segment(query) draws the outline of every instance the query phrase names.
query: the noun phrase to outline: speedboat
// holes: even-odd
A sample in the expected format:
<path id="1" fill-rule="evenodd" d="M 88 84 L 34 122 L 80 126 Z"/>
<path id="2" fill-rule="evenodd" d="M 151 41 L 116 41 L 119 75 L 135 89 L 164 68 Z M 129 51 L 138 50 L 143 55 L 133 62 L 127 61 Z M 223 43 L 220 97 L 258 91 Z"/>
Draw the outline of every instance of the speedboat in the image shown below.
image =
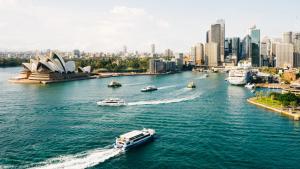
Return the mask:
<path id="1" fill-rule="evenodd" d="M 123 100 L 118 98 L 111 98 L 109 99 L 105 99 L 97 102 L 97 105 L 102 106 L 124 106 L 128 104 Z"/>
<path id="2" fill-rule="evenodd" d="M 187 86 L 187 88 L 196 88 L 196 86 L 194 82 L 190 82 Z"/>
<path id="3" fill-rule="evenodd" d="M 117 87 L 121 87 L 122 86 L 121 83 L 120 83 L 116 81 L 111 81 L 108 85 L 108 87 L 117 88 Z"/>
<path id="4" fill-rule="evenodd" d="M 126 151 L 131 148 L 135 147 L 139 145 L 145 144 L 145 143 L 150 141 L 153 140 L 155 134 L 155 130 L 151 129 L 145 129 L 145 128 L 141 130 L 134 130 L 130 132 L 123 134 L 116 138 L 115 142 L 114 147 L 123 150 L 121 151 Z"/>
<path id="5" fill-rule="evenodd" d="M 142 89 L 141 88 L 141 92 L 149 92 L 158 90 L 157 87 L 153 86 L 148 86 L 146 87 Z"/>
<path id="6" fill-rule="evenodd" d="M 246 83 L 248 84 L 245 85 L 245 89 L 246 88 L 250 90 L 255 88 L 255 84 Z"/>

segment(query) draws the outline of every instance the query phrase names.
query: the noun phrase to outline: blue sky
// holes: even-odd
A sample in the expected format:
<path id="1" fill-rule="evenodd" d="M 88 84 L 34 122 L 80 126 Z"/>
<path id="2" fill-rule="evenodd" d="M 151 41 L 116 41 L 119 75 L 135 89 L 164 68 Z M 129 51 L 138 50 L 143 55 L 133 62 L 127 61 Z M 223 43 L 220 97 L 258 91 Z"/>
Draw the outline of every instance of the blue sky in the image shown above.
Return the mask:
<path id="1" fill-rule="evenodd" d="M 210 24 L 221 18 L 225 19 L 226 25 L 226 36 L 232 37 L 237 36 L 243 37 L 250 26 L 255 25 L 261 29 L 262 36 L 277 37 L 281 37 L 282 32 L 287 31 L 296 31 L 300 32 L 300 1 L 294 0 L 285 1 L 263 0 L 254 0 L 250 1 L 240 0 L 229 0 L 225 1 L 217 0 L 146 0 L 111 0 L 107 1 L 97 0 L 0 0 L 0 49 L 5 50 L 22 50 L 49 49 L 72 50 L 76 48 L 87 51 L 109 51 L 107 52 L 122 50 L 122 45 L 127 45 L 129 51 L 133 51 L 137 50 L 146 52 L 150 50 L 150 44 L 155 43 L 158 51 L 162 51 L 167 48 L 173 49 L 176 52 L 188 52 L 191 45 L 205 40 L 205 33 L 209 28 Z"/>

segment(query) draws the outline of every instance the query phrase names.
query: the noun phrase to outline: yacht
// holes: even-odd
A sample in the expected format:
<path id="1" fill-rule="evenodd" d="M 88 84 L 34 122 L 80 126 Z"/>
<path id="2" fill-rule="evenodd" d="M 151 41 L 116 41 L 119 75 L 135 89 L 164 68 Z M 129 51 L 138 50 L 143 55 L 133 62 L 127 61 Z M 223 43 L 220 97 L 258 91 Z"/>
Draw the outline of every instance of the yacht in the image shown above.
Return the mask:
<path id="1" fill-rule="evenodd" d="M 141 92 L 149 92 L 158 90 L 157 87 L 153 86 L 148 86 L 146 87 L 142 89 L 141 88 Z"/>
<path id="2" fill-rule="evenodd" d="M 155 134 L 155 130 L 151 129 L 145 129 L 145 128 L 141 130 L 134 130 L 132 131 L 121 135 L 117 138 L 116 138 L 114 147 L 117 148 L 121 149 L 122 151 L 126 151 L 129 149 L 134 147 L 145 143 L 152 140 L 153 139 Z"/>
<path id="3" fill-rule="evenodd" d="M 105 99 L 97 102 L 97 105 L 102 106 L 124 106 L 128 104 L 123 100 L 118 98 L 111 98 L 109 99 Z"/>
<path id="4" fill-rule="evenodd" d="M 111 81 L 108 85 L 108 87 L 117 88 L 117 87 L 121 87 L 122 86 L 121 83 L 120 83 L 116 81 Z"/>
<path id="5" fill-rule="evenodd" d="M 187 86 L 187 88 L 196 88 L 196 86 L 194 82 L 190 82 Z"/>

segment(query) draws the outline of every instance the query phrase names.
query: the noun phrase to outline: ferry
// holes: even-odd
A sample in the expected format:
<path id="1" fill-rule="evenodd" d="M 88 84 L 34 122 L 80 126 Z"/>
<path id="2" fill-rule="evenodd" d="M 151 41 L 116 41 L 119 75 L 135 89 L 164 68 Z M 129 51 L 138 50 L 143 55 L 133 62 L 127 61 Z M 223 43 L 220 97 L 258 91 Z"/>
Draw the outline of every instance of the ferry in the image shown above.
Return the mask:
<path id="1" fill-rule="evenodd" d="M 243 85 L 247 84 L 250 80 L 251 73 L 250 68 L 251 70 L 251 62 L 247 61 L 240 61 L 238 64 L 238 66 L 234 68 L 229 71 L 228 82 L 232 85 Z"/>
<path id="2" fill-rule="evenodd" d="M 121 87 L 122 86 L 121 83 L 120 83 L 116 81 L 111 81 L 108 85 L 108 87 L 117 88 L 117 87 Z"/>
<path id="3" fill-rule="evenodd" d="M 187 86 L 187 88 L 196 88 L 196 86 L 194 82 L 190 82 Z"/>
<path id="4" fill-rule="evenodd" d="M 126 151 L 134 147 L 139 145 L 144 144 L 149 141 L 153 140 L 155 134 L 155 130 L 151 129 L 145 129 L 145 128 L 141 130 L 134 130 L 130 132 L 120 135 L 115 141 L 114 147 L 123 150 L 121 151 Z"/>
<path id="5" fill-rule="evenodd" d="M 142 89 L 141 88 L 141 92 L 149 92 L 158 90 L 157 87 L 153 86 L 148 86 L 146 87 Z"/>
<path id="6" fill-rule="evenodd" d="M 255 88 L 255 84 L 248 83 L 245 85 L 245 89 L 246 88 L 250 90 Z"/>
<path id="7" fill-rule="evenodd" d="M 97 102 L 97 105 L 102 106 L 124 106 L 128 104 L 123 100 L 118 98 L 111 98 L 109 99 L 105 99 Z"/>

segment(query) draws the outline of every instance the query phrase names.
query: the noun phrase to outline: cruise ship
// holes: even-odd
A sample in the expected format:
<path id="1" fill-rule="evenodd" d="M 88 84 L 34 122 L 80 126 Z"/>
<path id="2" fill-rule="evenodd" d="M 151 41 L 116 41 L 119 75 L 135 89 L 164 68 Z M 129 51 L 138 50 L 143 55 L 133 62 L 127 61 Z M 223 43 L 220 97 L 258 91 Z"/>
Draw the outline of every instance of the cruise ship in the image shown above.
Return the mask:
<path id="1" fill-rule="evenodd" d="M 250 71 L 251 63 L 247 61 L 241 61 L 243 62 L 239 62 L 238 67 L 234 68 L 229 71 L 228 82 L 233 85 L 243 85 L 247 84 L 250 80 L 250 75 L 251 77 Z"/>
<path id="2" fill-rule="evenodd" d="M 145 129 L 145 128 L 141 130 L 134 130 L 125 134 L 121 135 L 117 138 L 116 139 L 114 147 L 117 148 L 121 149 L 122 151 L 126 151 L 134 147 L 145 143 L 152 140 L 155 134 L 155 130 L 151 129 Z"/>

